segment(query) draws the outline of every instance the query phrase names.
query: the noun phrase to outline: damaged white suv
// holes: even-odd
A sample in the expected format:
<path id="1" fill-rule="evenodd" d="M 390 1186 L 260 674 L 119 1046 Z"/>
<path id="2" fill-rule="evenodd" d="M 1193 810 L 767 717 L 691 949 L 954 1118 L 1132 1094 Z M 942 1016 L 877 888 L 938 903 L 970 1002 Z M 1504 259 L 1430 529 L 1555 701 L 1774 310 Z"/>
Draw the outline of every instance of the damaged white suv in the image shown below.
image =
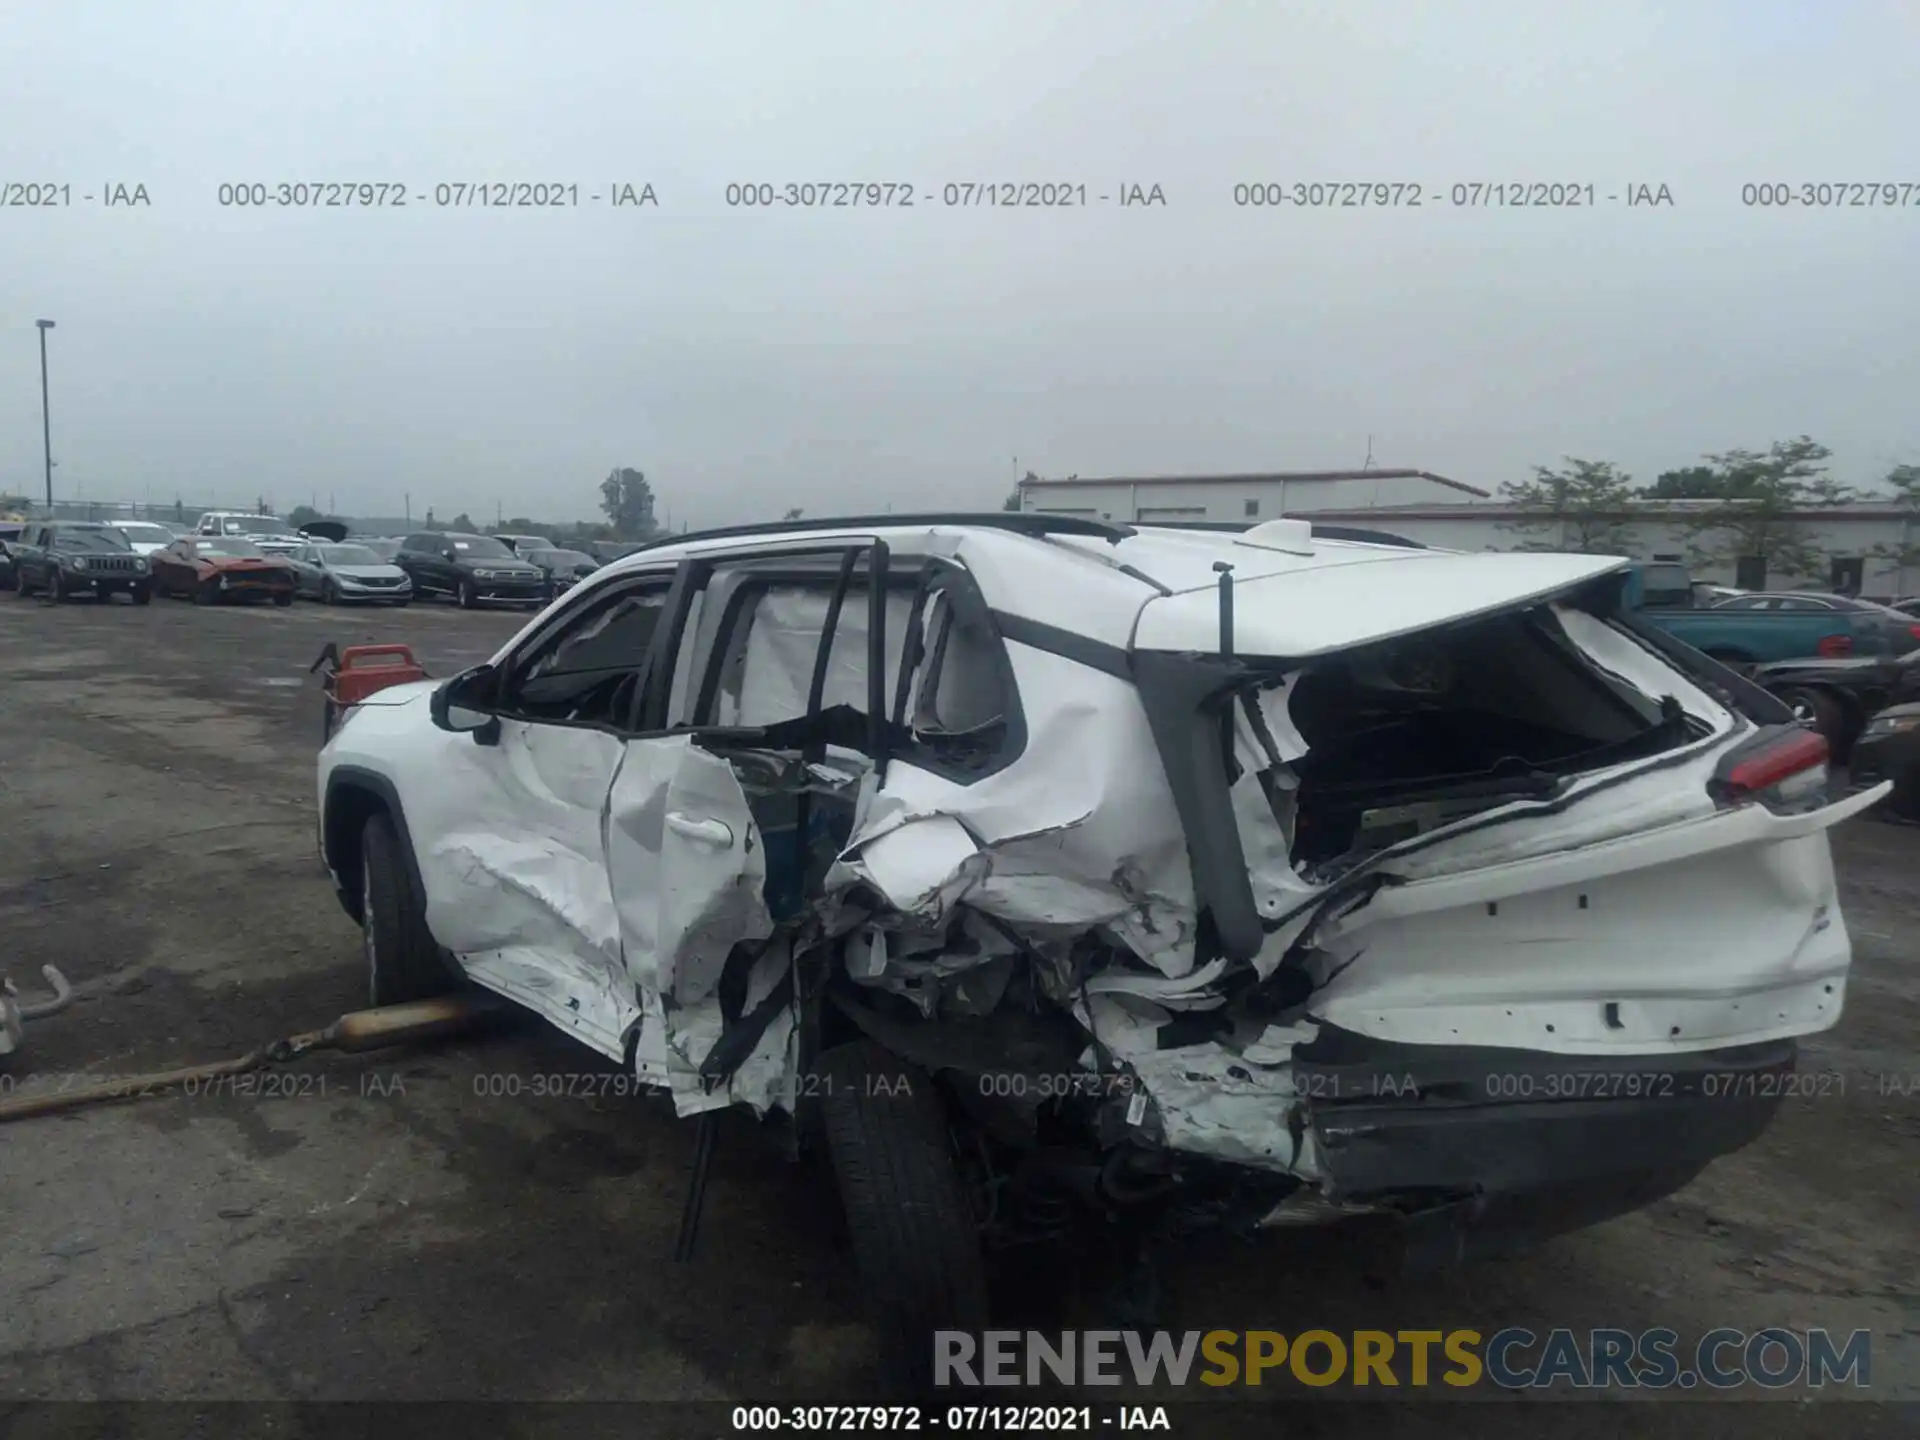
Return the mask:
<path id="1" fill-rule="evenodd" d="M 1569 554 L 1444 552 L 1283 519 L 1232 534 L 998 514 L 815 521 L 674 538 L 609 565 L 538 616 L 487 663 L 448 680 L 390 687 L 352 709 L 318 759 L 323 851 L 346 909 L 363 927 L 375 1003 L 418 997 L 463 978 L 517 1001 L 668 1093 L 681 1116 L 732 1105 L 823 1120 L 863 1275 L 892 1341 L 985 1324 L 982 1247 L 1045 1238 L 1084 1213 L 1211 1217 L 1252 1227 L 1385 1214 L 1457 1256 L 1479 1241 L 1562 1230 L 1648 1203 L 1763 1131 L 1802 1037 L 1838 1019 L 1850 960 L 1826 833 L 1887 789 L 1829 801 L 1824 741 L 1743 678 L 1637 621 L 1623 603 L 1626 560 Z"/>

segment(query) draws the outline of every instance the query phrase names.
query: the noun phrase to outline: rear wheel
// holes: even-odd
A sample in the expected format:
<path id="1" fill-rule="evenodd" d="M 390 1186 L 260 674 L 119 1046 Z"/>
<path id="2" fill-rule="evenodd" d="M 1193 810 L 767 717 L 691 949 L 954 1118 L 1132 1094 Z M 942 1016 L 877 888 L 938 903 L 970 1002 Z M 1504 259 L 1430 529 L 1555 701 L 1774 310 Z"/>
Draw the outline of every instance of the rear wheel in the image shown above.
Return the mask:
<path id="1" fill-rule="evenodd" d="M 464 578 L 459 583 L 457 599 L 460 607 L 466 609 L 476 608 L 478 601 L 477 591 L 472 581 Z"/>
<path id="2" fill-rule="evenodd" d="M 323 604 L 331 606 L 337 604 L 339 599 L 338 592 L 331 578 L 323 579 L 320 592 L 320 599 Z"/>
<path id="3" fill-rule="evenodd" d="M 292 590 L 275 593 L 272 598 L 275 605 L 281 607 L 289 607 L 293 604 L 294 596 Z"/>
<path id="4" fill-rule="evenodd" d="M 1836 751 L 1842 747 L 1847 739 L 1847 714 L 1844 706 L 1830 693 L 1810 687 L 1788 687 L 1774 692 L 1779 699 L 1793 710 L 1796 719 L 1810 726 L 1825 738 Z"/>
<path id="5" fill-rule="evenodd" d="M 368 817 L 361 836 L 363 949 L 368 967 L 370 1003 L 376 1008 L 429 998 L 454 988 L 454 980 L 425 921 L 423 897 L 418 893 L 412 870 L 392 819 L 383 810 Z"/>
<path id="6" fill-rule="evenodd" d="M 884 1382 L 898 1395 L 919 1397 L 934 1393 L 933 1334 L 943 1329 L 979 1333 L 987 1325 L 988 1307 L 984 1260 L 978 1234 L 955 1161 L 946 1110 L 928 1075 L 868 1040 L 833 1048 L 820 1057 L 821 1111 L 832 1165 L 851 1232 L 857 1270 L 881 1347 Z"/>
<path id="7" fill-rule="evenodd" d="M 14 591 L 20 598 L 27 598 L 32 592 L 24 566 L 16 565 L 14 579 Z"/>

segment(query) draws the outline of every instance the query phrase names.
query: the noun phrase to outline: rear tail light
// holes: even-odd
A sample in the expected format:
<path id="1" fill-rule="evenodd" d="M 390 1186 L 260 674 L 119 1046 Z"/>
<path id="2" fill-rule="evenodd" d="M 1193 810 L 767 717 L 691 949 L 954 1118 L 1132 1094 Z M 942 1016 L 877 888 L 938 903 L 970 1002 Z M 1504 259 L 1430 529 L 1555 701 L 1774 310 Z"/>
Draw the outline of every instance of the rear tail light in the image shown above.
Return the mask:
<path id="1" fill-rule="evenodd" d="M 1804 809 L 1824 798 L 1828 780 L 1829 743 L 1820 733 L 1798 725 L 1767 727 L 1722 758 L 1710 787 L 1721 804 L 1731 806 L 1757 802 L 1776 812 Z"/>
<path id="2" fill-rule="evenodd" d="M 1819 655 L 1829 658 L 1848 656 L 1853 648 L 1851 637 L 1846 635 L 1830 635 L 1821 639 L 1817 644 L 1816 648 Z M 1915 629 L 1920 632 L 1920 626 Z"/>
<path id="3" fill-rule="evenodd" d="M 1911 637 L 1917 641 L 1920 641 L 1920 624 L 1915 624 L 1908 627 Z"/>

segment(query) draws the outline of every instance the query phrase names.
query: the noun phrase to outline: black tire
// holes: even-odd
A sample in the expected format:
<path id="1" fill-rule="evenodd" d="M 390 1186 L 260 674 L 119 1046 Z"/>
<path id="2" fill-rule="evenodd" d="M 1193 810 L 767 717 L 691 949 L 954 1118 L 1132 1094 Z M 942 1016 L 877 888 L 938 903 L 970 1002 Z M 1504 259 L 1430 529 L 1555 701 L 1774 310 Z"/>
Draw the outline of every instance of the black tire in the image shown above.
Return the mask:
<path id="1" fill-rule="evenodd" d="M 383 810 L 368 817 L 361 835 L 363 950 L 367 963 L 370 1001 L 375 1008 L 429 998 L 450 991 L 456 984 L 426 923 L 423 897 L 418 894 L 412 870 L 392 820 Z"/>
<path id="2" fill-rule="evenodd" d="M 1894 788 L 1884 803 L 1890 813 L 1908 822 L 1920 823 L 1920 763 L 1909 764 L 1902 772 L 1894 775 Z"/>
<path id="3" fill-rule="evenodd" d="M 477 609 L 478 602 L 477 591 L 472 581 L 468 579 L 462 579 L 459 583 L 457 595 L 457 602 L 461 609 Z"/>
<path id="4" fill-rule="evenodd" d="M 212 580 L 199 583 L 194 589 L 192 597 L 195 604 L 206 606 L 218 603 L 219 595 L 216 583 Z"/>
<path id="5" fill-rule="evenodd" d="M 275 605 L 283 608 L 290 607 L 293 603 L 294 598 L 293 591 L 288 591 L 274 594 L 272 598 Z"/>
<path id="6" fill-rule="evenodd" d="M 135 585 L 129 593 L 133 604 L 143 606 L 150 604 L 153 597 L 151 584 L 146 585 Z"/>
<path id="7" fill-rule="evenodd" d="M 1777 698 L 1794 710 L 1797 718 L 1809 724 L 1826 739 L 1836 752 L 1843 748 L 1850 737 L 1848 733 L 1850 729 L 1846 707 L 1830 693 L 1813 687 L 1784 687 L 1774 692 Z"/>
<path id="8" fill-rule="evenodd" d="M 14 577 L 14 592 L 21 598 L 26 598 L 31 595 L 32 589 L 27 579 L 25 568 L 21 566 L 16 566 Z"/>
<path id="9" fill-rule="evenodd" d="M 892 1393 L 914 1398 L 934 1396 L 933 1332 L 943 1330 L 984 1331 L 988 1322 L 988 1303 L 984 1259 L 977 1229 L 954 1159 L 946 1110 L 928 1075 L 868 1040 L 829 1049 L 819 1059 L 821 1115 L 832 1165 L 851 1232 L 856 1268 L 882 1350 L 882 1379 Z"/>
<path id="10" fill-rule="evenodd" d="M 330 606 L 337 605 L 339 601 L 338 592 L 331 578 L 327 578 L 322 581 L 320 596 L 321 603 Z"/>
<path id="11" fill-rule="evenodd" d="M 51 599 L 56 603 L 65 603 L 69 598 L 64 578 L 64 573 L 56 568 L 53 572 L 50 588 Z"/>

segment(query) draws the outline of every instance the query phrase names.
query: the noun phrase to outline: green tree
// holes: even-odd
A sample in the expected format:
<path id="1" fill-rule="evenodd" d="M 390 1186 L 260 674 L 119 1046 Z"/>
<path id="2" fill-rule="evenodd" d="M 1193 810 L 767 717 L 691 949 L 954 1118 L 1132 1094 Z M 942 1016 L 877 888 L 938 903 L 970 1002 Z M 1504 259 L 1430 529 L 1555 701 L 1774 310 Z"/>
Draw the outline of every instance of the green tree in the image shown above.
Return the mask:
<path id="1" fill-rule="evenodd" d="M 1033 483 L 1038 483 L 1041 477 L 1029 468 L 1013 489 L 1009 491 L 1003 502 L 1002 509 L 1009 512 L 1017 512 L 1023 508 L 1023 486 Z"/>
<path id="2" fill-rule="evenodd" d="M 297 529 L 305 525 L 324 518 L 322 513 L 310 506 L 302 505 L 295 507 L 287 517 L 288 523 Z"/>
<path id="3" fill-rule="evenodd" d="M 1885 478 L 1885 483 L 1900 503 L 1909 510 L 1920 511 L 1920 464 L 1901 464 L 1895 466 Z"/>
<path id="4" fill-rule="evenodd" d="M 654 498 L 650 485 L 641 471 L 627 467 L 613 469 L 600 486 L 601 497 L 600 507 L 619 539 L 645 539 L 655 533 Z"/>
<path id="5" fill-rule="evenodd" d="M 1700 465 L 1662 472 L 1644 494 L 1651 499 L 1711 499 L 1726 498 L 1724 492 L 1725 478 L 1711 466 Z"/>
<path id="6" fill-rule="evenodd" d="M 477 528 L 472 520 L 466 512 L 462 511 L 455 516 L 448 524 L 448 528 L 455 533 L 475 533 Z"/>
<path id="7" fill-rule="evenodd" d="M 1920 536 L 1916 536 L 1916 527 L 1920 525 L 1920 464 L 1901 464 L 1893 467 L 1883 481 L 1903 513 L 1903 532 L 1900 539 L 1877 544 L 1868 550 L 1866 558 L 1894 566 L 1903 572 L 1920 567 Z M 1893 583 L 1904 591 L 1912 587 L 1912 582 L 1904 572 Z"/>
<path id="8" fill-rule="evenodd" d="M 1829 477 L 1826 465 L 1832 451 L 1804 434 L 1791 440 L 1773 442 L 1767 452 L 1738 449 L 1705 457 L 1717 476 L 1722 503 L 1689 515 L 1683 522 L 1691 558 L 1697 563 L 1732 565 L 1745 556 L 1763 559 L 1769 575 L 1810 580 L 1822 572 L 1826 557 L 1802 515 L 1809 508 L 1837 505 L 1858 498 L 1857 492 Z"/>
<path id="9" fill-rule="evenodd" d="M 803 512 L 802 507 L 793 507 L 784 512 L 782 519 L 789 522 L 798 520 L 802 518 Z"/>
<path id="10" fill-rule="evenodd" d="M 1593 554 L 1630 554 L 1634 542 L 1630 526 L 1632 504 L 1638 495 L 1631 478 L 1608 462 L 1567 457 L 1564 469 L 1534 466 L 1532 478 L 1505 482 L 1500 491 L 1505 502 L 1529 514 L 1500 527 L 1525 538 L 1517 548 L 1528 550 L 1554 550 Z"/>

